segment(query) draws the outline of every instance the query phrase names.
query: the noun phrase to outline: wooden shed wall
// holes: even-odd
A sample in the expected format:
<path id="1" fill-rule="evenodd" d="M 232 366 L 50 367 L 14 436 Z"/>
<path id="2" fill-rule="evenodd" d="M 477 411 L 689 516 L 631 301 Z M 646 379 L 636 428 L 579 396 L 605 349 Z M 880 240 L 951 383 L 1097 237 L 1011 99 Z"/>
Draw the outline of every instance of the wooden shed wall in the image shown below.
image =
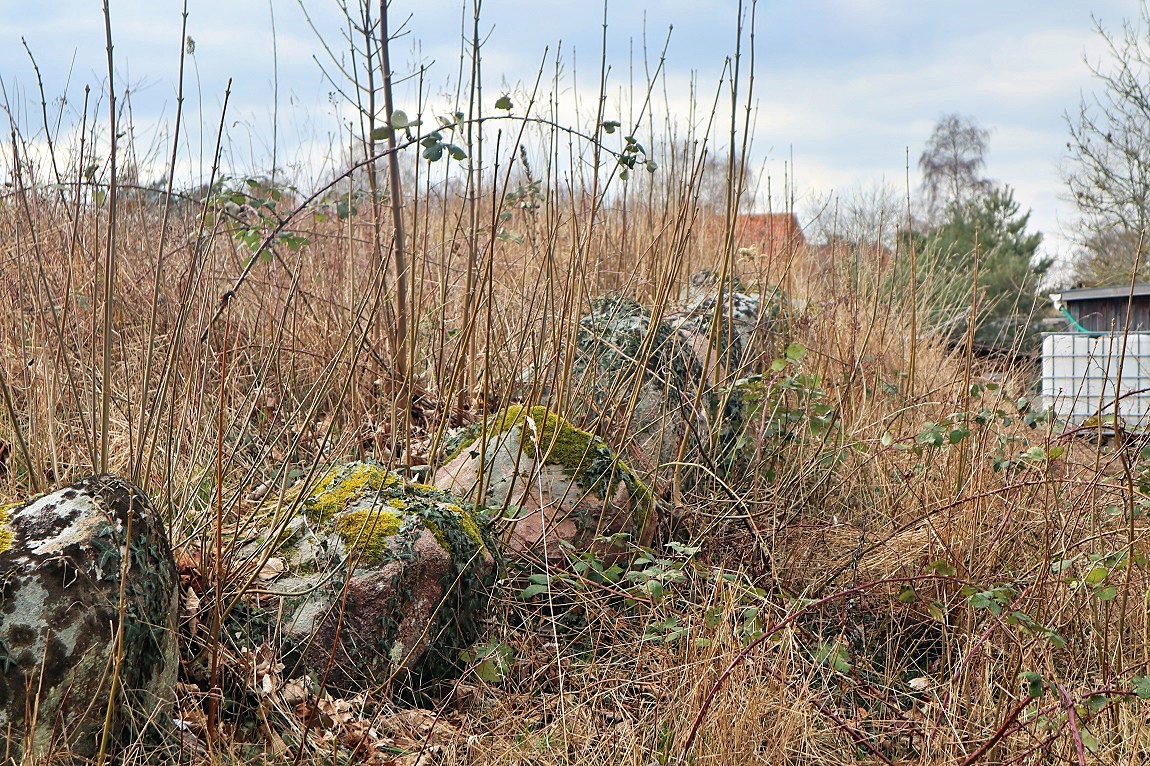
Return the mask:
<path id="1" fill-rule="evenodd" d="M 1109 332 L 1113 329 L 1120 332 L 1125 328 L 1128 301 L 1131 309 L 1130 331 L 1150 331 L 1150 296 L 1135 296 L 1131 303 L 1126 296 L 1118 298 L 1103 298 L 1073 301 L 1067 301 L 1067 311 L 1087 330 L 1093 332 Z"/>

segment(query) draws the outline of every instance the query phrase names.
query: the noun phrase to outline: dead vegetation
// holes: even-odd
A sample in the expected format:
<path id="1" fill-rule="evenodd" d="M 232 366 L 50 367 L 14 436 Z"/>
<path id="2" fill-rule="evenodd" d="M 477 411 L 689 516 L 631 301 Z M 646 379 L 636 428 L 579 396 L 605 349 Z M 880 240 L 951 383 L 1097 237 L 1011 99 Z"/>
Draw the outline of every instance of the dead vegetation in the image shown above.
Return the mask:
<path id="1" fill-rule="evenodd" d="M 0 385 L 3 395 L 3 500 L 14 500 L 106 467 L 137 482 L 166 517 L 182 577 L 185 671 L 176 703 L 177 735 L 128 746 L 123 761 L 409 764 L 735 763 L 1130 763 L 1145 760 L 1150 634 L 1146 548 L 1147 460 L 1141 453 L 1067 437 L 1030 398 L 1033 372 L 949 346 L 933 334 L 914 253 L 743 241 L 733 213 L 699 206 L 702 148 L 620 182 L 600 114 L 577 153 L 610 183 L 571 178 L 554 124 L 534 125 L 515 142 L 485 147 L 496 172 L 477 178 L 418 176 L 404 203 L 407 301 L 401 312 L 387 249 L 392 226 L 382 206 L 349 195 L 306 193 L 242 178 L 223 180 L 188 200 L 123 193 L 117 210 L 109 206 L 110 179 L 84 121 L 55 158 L 66 183 L 52 184 L 22 137 L 8 147 L 10 186 L 0 201 Z M 570 382 L 570 353 L 579 318 L 594 297 L 615 290 L 661 314 L 674 309 L 692 274 L 704 268 L 739 280 L 749 294 L 787 296 L 768 343 L 714 380 L 717 389 L 756 374 L 766 404 L 745 425 L 737 465 L 654 466 L 663 521 L 660 540 L 623 571 L 575 554 L 565 568 L 513 566 L 497 586 L 486 630 L 458 678 L 416 690 L 397 683 L 353 698 L 332 698 L 311 681 L 283 677 L 274 624 L 231 635 L 220 628 L 274 586 L 274 563 L 240 548 L 279 518 L 331 462 L 368 456 L 422 476 L 449 431 L 513 401 L 549 398 L 563 410 L 581 394 Z M 608 435 L 624 454 L 635 447 L 616 429 Z"/>

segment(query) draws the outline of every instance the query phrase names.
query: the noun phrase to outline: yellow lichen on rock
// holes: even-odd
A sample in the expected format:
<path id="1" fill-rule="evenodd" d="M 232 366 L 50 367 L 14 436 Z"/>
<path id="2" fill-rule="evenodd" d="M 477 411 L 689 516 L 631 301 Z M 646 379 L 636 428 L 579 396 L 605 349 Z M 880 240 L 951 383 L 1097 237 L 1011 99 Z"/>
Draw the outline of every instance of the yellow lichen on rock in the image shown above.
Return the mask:
<path id="1" fill-rule="evenodd" d="M 19 503 L 11 503 L 0 507 L 0 554 L 10 550 L 14 543 L 14 535 L 7 525 L 11 517 L 11 510 L 21 504 Z"/>
<path id="2" fill-rule="evenodd" d="M 364 563 L 370 565 L 381 563 L 387 549 L 388 539 L 398 533 L 400 528 L 400 516 L 392 511 L 380 509 L 364 509 L 351 512 L 337 518 L 334 524 L 335 532 L 339 535 L 350 554 L 358 557 Z"/>
<path id="3" fill-rule="evenodd" d="M 365 462 L 360 462 L 334 468 L 322 479 L 305 503 L 306 514 L 314 521 L 325 521 L 344 509 L 353 500 L 369 491 L 382 489 L 399 483 L 400 479 L 381 465 Z"/>
<path id="4" fill-rule="evenodd" d="M 479 527 L 470 513 L 458 505 L 453 504 L 446 506 L 446 509 L 458 515 L 460 522 L 460 527 L 476 545 L 481 553 L 487 553 L 486 545 Z"/>

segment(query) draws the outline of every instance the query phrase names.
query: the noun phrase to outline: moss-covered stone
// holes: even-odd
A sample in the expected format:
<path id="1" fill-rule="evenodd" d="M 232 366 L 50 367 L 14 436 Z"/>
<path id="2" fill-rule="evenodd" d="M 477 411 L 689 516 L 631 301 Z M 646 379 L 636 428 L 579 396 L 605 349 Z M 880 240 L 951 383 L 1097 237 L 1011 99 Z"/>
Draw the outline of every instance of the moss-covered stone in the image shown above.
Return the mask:
<path id="1" fill-rule="evenodd" d="M 677 459 L 683 439 L 690 445 L 695 433 L 706 433 L 705 416 L 695 405 L 699 387 L 704 384 L 702 367 L 686 338 L 665 319 L 655 321 L 650 312 L 627 296 L 607 295 L 594 299 L 590 312 L 580 319 L 569 386 L 571 415 L 577 422 L 592 424 L 597 433 L 620 444 L 635 443 L 646 457 L 641 466 L 646 475 L 653 475 L 659 467 Z"/>
<path id="2" fill-rule="evenodd" d="M 437 472 L 435 481 L 490 508 L 515 509 L 516 520 L 510 529 L 507 542 L 513 550 L 523 551 L 537 544 L 546 544 L 549 557 L 562 556 L 560 541 L 584 548 L 594 546 L 598 537 L 626 533 L 634 543 L 648 544 L 654 529 L 654 498 L 650 490 L 601 438 L 574 426 L 546 407 L 513 405 L 471 428 L 485 437 L 472 448 L 464 448 Z"/>
<path id="3" fill-rule="evenodd" d="M 758 365 L 773 358 L 770 347 L 781 340 L 790 302 L 785 293 L 777 287 L 767 286 L 755 293 L 734 278 L 720 287 L 718 275 L 711 272 L 701 272 L 691 277 L 692 286 L 685 307 L 669 316 L 672 326 L 688 339 L 698 359 L 717 369 L 710 370 L 712 379 L 736 377 L 762 371 Z"/>
<path id="4" fill-rule="evenodd" d="M 132 714 L 159 710 L 172 694 L 177 674 L 176 617 L 179 583 L 162 519 L 139 489 L 113 475 L 93 476 L 60 490 L 3 510 L 3 526 L 11 537 L 0 558 L 0 750 L 19 761 L 22 748 L 29 763 L 49 753 L 87 758 L 94 755 L 105 732 L 105 714 L 112 710 L 112 743 L 139 732 L 144 718 Z M 119 694 L 111 698 L 110 647 L 119 646 Z M 33 722 L 27 711 L 39 711 Z"/>
<path id="5" fill-rule="evenodd" d="M 319 587 L 303 582 L 299 590 L 309 592 L 301 600 L 287 604 L 286 634 L 300 648 L 303 666 L 321 674 L 330 660 L 333 644 L 338 644 L 337 659 L 328 680 L 335 689 L 364 688 L 387 682 L 399 669 L 430 677 L 449 671 L 458 660 L 458 653 L 475 639 L 497 569 L 486 517 L 481 510 L 467 511 L 459 497 L 427 484 L 408 482 L 374 462 L 359 462 L 333 467 L 303 504 L 305 515 L 327 558 L 317 557 L 321 569 L 309 581 Z"/>

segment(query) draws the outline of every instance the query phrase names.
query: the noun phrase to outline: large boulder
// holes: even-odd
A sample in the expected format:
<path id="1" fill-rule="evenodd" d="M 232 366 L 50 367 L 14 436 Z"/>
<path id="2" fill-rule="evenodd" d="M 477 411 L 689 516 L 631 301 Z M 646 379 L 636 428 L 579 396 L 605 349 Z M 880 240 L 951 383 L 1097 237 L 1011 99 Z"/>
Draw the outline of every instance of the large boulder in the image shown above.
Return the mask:
<path id="1" fill-rule="evenodd" d="M 579 551 L 594 550 L 607 559 L 621 555 L 619 547 L 596 540 L 624 533 L 633 544 L 650 545 L 655 529 L 654 498 L 649 490 L 627 465 L 602 440 L 575 427 L 546 408 L 515 405 L 456 434 L 447 446 L 443 466 L 435 473 L 435 484 L 492 509 L 501 509 L 513 519 L 504 539 L 508 553 L 519 555 L 535 549 L 554 562 L 565 556 L 560 543 L 569 543 Z"/>
<path id="2" fill-rule="evenodd" d="M 98 475 L 24 503 L 0 510 L 0 753 L 38 757 L 50 751 L 88 758 L 97 752 L 110 709 L 114 738 L 142 728 L 143 722 L 169 701 L 174 689 L 178 667 L 176 628 L 179 581 L 162 520 L 139 489 L 112 475 Z"/>
<path id="3" fill-rule="evenodd" d="M 330 689 L 349 691 L 385 685 L 398 677 L 407 682 L 442 675 L 457 666 L 459 653 L 476 639 L 496 572 L 496 562 L 484 515 L 466 508 L 460 498 L 429 485 L 408 482 L 373 461 L 336 465 L 302 503 L 302 513 L 287 524 L 278 538 L 277 549 L 291 574 L 275 584 L 275 591 L 284 595 L 284 635 L 298 660 L 296 669 L 326 682 Z"/>
<path id="4" fill-rule="evenodd" d="M 701 271 L 691 276 L 683 297 L 682 307 L 669 315 L 668 320 L 673 328 L 683 335 L 697 358 L 705 367 L 710 384 L 730 383 L 733 379 L 763 371 L 755 368 L 755 361 L 772 359 L 772 346 L 777 344 L 780 326 L 784 321 L 789 300 L 779 288 L 769 287 L 754 293 L 733 276 L 721 285 L 720 276 L 711 271 Z"/>
<path id="5" fill-rule="evenodd" d="M 691 456 L 700 437 L 706 434 L 705 398 L 700 400 L 699 386 L 706 386 L 701 366 L 687 339 L 665 319 L 654 322 L 650 311 L 624 295 L 606 295 L 594 299 L 591 311 L 580 319 L 569 385 L 571 415 L 607 438 L 629 438 L 636 444 L 645 463 L 643 474 L 649 476 L 658 468 L 677 459 L 683 439 L 687 440 L 684 453 Z"/>

